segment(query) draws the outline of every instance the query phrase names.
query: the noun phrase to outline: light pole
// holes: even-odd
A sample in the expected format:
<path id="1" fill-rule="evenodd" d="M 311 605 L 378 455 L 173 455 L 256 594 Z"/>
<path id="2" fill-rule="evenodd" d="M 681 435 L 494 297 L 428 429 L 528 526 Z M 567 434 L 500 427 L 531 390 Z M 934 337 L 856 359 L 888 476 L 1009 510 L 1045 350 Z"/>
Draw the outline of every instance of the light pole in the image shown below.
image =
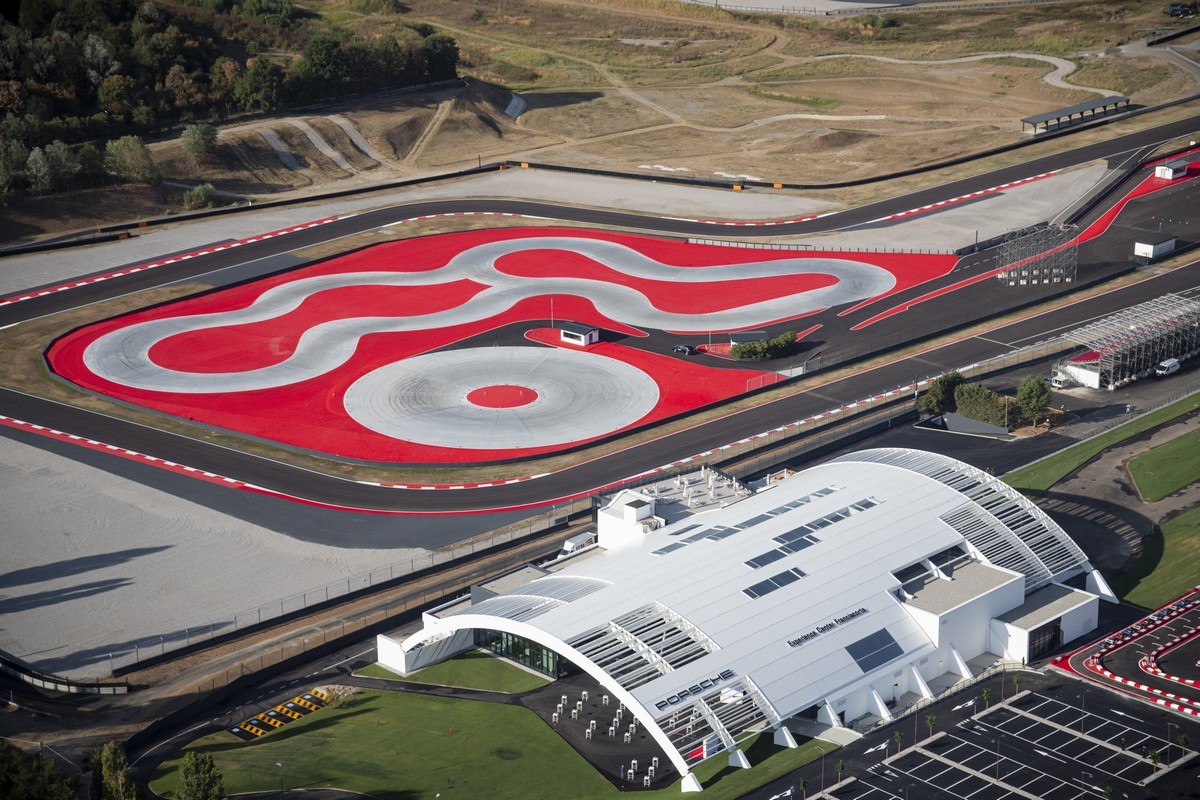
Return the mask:
<path id="1" fill-rule="evenodd" d="M 993 739 L 995 745 L 996 755 L 996 767 L 995 772 L 997 781 L 1000 781 L 1000 738 Z"/>
<path id="2" fill-rule="evenodd" d="M 1080 729 L 1081 733 L 1085 733 L 1086 705 L 1086 692 L 1082 690 L 1080 695 L 1081 707 L 1081 712 Z"/>
<path id="3" fill-rule="evenodd" d="M 1167 721 L 1167 726 L 1168 732 L 1167 741 L 1167 745 L 1164 749 L 1164 753 L 1168 753 L 1171 745 L 1172 739 L 1172 729 L 1176 726 L 1175 723 Z"/>
<path id="4" fill-rule="evenodd" d="M 283 785 L 282 768 L 283 766 L 281 762 L 276 762 L 277 771 L 279 782 L 279 795 L 281 799 L 283 795 Z"/>

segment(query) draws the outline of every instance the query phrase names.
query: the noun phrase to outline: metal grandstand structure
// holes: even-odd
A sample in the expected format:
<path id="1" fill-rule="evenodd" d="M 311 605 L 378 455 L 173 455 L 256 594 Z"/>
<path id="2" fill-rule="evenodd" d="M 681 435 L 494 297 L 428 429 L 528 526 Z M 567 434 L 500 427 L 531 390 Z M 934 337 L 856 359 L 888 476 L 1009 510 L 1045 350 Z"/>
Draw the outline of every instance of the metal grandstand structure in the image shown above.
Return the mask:
<path id="1" fill-rule="evenodd" d="M 1200 302 L 1173 294 L 1169 294 L 1123 310 L 1113 315 L 1065 334 L 1064 339 L 1087 348 L 1085 352 L 1060 360 L 1055 366 L 1055 372 L 1086 386 L 1111 390 L 1151 373 L 1157 364 L 1168 358 L 1188 358 L 1200 351 Z"/>
<path id="2" fill-rule="evenodd" d="M 1074 226 L 1062 226 L 1047 225 L 1036 229 L 1015 232 L 997 246 L 997 262 L 1003 270 L 996 275 L 998 279 L 1010 286 L 1031 285 L 1074 282 L 1077 276 L 1078 256 L 1077 246 L 1070 244 L 1076 233 Z"/>
<path id="3" fill-rule="evenodd" d="M 963 494 L 967 502 L 941 516 L 941 520 L 958 532 L 991 563 L 1019 572 L 1025 576 L 1026 590 L 1032 592 L 1056 580 L 1063 580 L 1091 569 L 1086 555 L 1041 509 L 999 479 L 965 463 L 938 454 L 905 449 L 881 448 L 839 456 L 832 463 L 858 461 L 898 466 L 929 477 Z"/>

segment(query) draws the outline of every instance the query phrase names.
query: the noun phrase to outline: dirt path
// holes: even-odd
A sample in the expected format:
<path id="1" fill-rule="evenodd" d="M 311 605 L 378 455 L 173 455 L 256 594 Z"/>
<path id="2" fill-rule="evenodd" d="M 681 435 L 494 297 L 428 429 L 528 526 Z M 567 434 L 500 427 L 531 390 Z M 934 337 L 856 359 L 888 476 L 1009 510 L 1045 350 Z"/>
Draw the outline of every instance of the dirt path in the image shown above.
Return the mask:
<path id="1" fill-rule="evenodd" d="M 406 163 L 413 164 L 425 149 L 449 116 L 457 98 L 452 97 L 440 103 L 437 110 L 423 131 L 403 159 Z"/>
<path id="2" fill-rule="evenodd" d="M 1066 81 L 1065 77 L 1075 71 L 1077 67 L 1073 62 L 1061 58 L 1023 52 L 1000 52 L 938 60 L 905 60 L 888 57 L 860 54 L 835 54 L 820 56 L 802 60 L 822 60 L 856 58 L 872 60 L 885 63 L 926 66 L 973 62 L 997 58 L 1018 58 L 1036 60 L 1050 64 L 1055 68 L 1043 76 L 1042 80 L 1049 85 L 1064 89 L 1090 92 L 1103 96 L 1114 94 L 1109 90 L 1072 84 Z"/>

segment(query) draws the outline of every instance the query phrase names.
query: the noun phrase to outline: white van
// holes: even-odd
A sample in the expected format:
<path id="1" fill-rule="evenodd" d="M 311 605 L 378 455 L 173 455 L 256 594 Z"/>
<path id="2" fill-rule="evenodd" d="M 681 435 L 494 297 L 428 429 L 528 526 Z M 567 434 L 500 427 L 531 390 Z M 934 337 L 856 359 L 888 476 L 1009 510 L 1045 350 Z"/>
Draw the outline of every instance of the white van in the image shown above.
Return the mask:
<path id="1" fill-rule="evenodd" d="M 562 558 L 582 550 L 596 543 L 596 533 L 592 531 L 575 535 L 564 541 L 562 549 L 556 558 Z"/>
<path id="2" fill-rule="evenodd" d="M 1159 377 L 1165 377 L 1180 371 L 1180 361 L 1176 358 L 1171 358 L 1161 362 L 1155 369 L 1155 375 Z"/>

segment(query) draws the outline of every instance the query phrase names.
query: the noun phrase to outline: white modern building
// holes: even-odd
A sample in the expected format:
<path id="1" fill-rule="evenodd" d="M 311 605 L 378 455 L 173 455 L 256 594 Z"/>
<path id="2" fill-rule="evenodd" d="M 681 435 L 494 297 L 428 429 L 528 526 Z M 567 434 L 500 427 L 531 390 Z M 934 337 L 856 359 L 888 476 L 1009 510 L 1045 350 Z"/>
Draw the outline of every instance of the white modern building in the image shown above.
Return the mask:
<path id="1" fill-rule="evenodd" d="M 897 694 L 932 695 L 928 682 L 948 675 L 970 677 L 969 662 L 986 653 L 1014 660 L 1034 658 L 1095 628 L 1099 598 L 1113 595 L 1078 547 L 1038 508 L 991 475 L 944 456 L 911 450 L 879 449 L 848 455 L 795 474 L 740 502 L 662 526 L 654 524 L 653 493 L 621 492 L 599 515 L 630 520 L 631 533 L 600 537 L 599 548 L 563 562 L 557 571 L 529 566 L 466 600 L 426 613 L 424 629 L 402 641 L 378 637 L 380 662 L 404 675 L 473 647 L 485 646 L 555 676 L 573 668 L 588 673 L 650 733 L 685 778 L 684 789 L 700 789 L 690 768 L 718 752 L 729 752 L 731 763 L 746 765 L 738 744 L 758 732 L 774 731 L 777 743 L 792 741 L 784 722 L 797 715 L 843 726 L 865 716 L 891 718 Z"/>

